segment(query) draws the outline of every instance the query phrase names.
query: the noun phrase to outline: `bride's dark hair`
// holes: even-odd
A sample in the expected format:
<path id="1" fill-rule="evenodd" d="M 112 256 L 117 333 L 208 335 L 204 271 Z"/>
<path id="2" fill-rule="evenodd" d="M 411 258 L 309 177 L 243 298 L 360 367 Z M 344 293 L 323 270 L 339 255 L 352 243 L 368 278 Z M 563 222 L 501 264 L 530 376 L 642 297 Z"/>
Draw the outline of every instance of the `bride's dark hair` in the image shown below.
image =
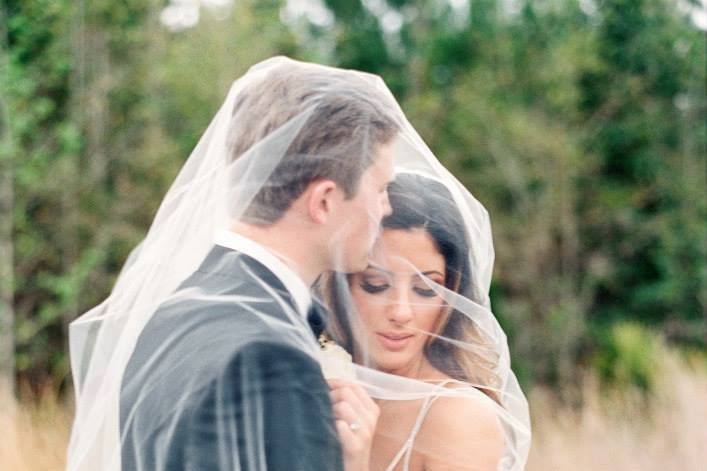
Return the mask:
<path id="1" fill-rule="evenodd" d="M 387 190 L 393 213 L 382 220 L 383 229 L 406 230 L 422 228 L 431 236 L 436 248 L 445 260 L 445 288 L 481 305 L 474 292 L 469 254 L 469 239 L 463 218 L 449 191 L 442 183 L 419 175 L 402 173 L 397 176 Z M 425 355 L 432 365 L 451 377 L 474 385 L 496 399 L 495 388 L 500 386 L 496 371 L 499 355 L 491 338 L 477 326 L 469 316 L 451 307 L 441 318 L 436 332 L 439 337 L 431 336 L 425 347 Z M 351 275 L 332 273 L 322 279 L 322 294 L 333 313 L 329 330 L 332 336 L 356 358 L 357 348 L 347 313 L 347 307 L 352 305 L 348 283 Z M 473 351 L 461 348 L 453 340 L 462 340 L 464 345 L 472 345 Z"/>

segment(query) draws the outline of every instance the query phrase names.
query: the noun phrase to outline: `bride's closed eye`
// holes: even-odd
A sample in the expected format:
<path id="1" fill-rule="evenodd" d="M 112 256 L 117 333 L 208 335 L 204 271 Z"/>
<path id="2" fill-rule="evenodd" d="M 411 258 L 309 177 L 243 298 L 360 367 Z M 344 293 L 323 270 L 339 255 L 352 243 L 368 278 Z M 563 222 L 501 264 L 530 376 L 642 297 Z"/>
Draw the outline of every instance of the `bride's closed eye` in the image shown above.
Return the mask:
<path id="1" fill-rule="evenodd" d="M 384 291 L 390 287 L 390 284 L 385 280 L 377 277 L 373 278 L 366 278 L 364 277 L 358 285 L 366 292 L 371 294 L 375 294 L 380 293 Z"/>
<path id="2" fill-rule="evenodd" d="M 432 278 L 423 277 L 425 278 L 423 279 L 419 277 L 414 283 L 412 289 L 414 292 L 423 297 L 432 298 L 437 296 L 437 292 L 433 288 L 431 284 L 443 285 L 445 281 Z"/>
<path id="3" fill-rule="evenodd" d="M 432 289 L 425 287 L 416 286 L 412 288 L 414 292 L 423 297 L 431 298 L 437 296 L 437 293 Z"/>

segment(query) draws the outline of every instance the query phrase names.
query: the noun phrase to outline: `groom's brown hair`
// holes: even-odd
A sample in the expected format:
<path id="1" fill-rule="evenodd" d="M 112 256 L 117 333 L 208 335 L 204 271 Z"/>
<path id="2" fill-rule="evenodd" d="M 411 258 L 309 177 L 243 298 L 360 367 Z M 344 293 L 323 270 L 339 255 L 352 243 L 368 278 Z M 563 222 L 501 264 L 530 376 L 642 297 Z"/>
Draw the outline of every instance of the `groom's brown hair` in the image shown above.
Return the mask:
<path id="1" fill-rule="evenodd" d="M 343 190 L 347 198 L 355 196 L 361 176 L 374 160 L 378 146 L 390 142 L 400 128 L 393 115 L 397 105 L 390 95 L 385 93 L 380 78 L 362 73 L 297 62 L 282 58 L 276 58 L 258 65 L 253 72 L 262 75 L 246 85 L 238 94 L 233 110 L 232 124 L 229 133 L 229 144 L 232 159 L 236 159 L 250 151 L 259 152 L 257 144 L 268 138 L 275 144 L 278 138 L 271 138 L 275 132 L 291 133 L 285 140 L 290 143 L 285 150 L 275 150 L 276 145 L 262 147 L 263 153 L 278 152 L 283 155 L 265 184 L 260 188 L 240 219 L 253 224 L 269 224 L 277 221 L 314 180 L 329 179 L 335 181 Z"/>

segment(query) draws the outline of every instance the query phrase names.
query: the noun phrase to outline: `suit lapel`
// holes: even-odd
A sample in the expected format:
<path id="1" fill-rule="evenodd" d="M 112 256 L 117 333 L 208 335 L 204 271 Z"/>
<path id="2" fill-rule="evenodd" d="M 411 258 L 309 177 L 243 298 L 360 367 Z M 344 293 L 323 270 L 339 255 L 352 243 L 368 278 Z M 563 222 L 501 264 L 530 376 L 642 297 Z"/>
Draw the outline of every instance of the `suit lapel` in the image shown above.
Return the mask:
<path id="1" fill-rule="evenodd" d="M 268 289 L 273 290 L 279 299 L 283 300 L 292 310 L 299 312 L 291 293 L 285 287 L 281 280 L 269 269 L 253 257 L 219 245 L 214 245 L 196 272 L 181 285 L 179 289 L 194 286 L 198 286 L 208 290 L 211 283 L 204 281 L 210 277 L 215 276 L 221 279 L 232 280 L 232 283 L 227 283 L 226 288 L 218 291 L 224 295 L 233 294 L 242 290 L 244 285 L 248 291 L 254 291 L 272 298 L 271 294 L 267 293 Z M 280 308 L 267 312 L 282 320 L 286 320 L 287 316 Z M 278 305 L 278 299 L 272 299 Z M 267 285 L 267 289 L 261 285 Z M 232 289 L 227 288 L 230 284 Z"/>

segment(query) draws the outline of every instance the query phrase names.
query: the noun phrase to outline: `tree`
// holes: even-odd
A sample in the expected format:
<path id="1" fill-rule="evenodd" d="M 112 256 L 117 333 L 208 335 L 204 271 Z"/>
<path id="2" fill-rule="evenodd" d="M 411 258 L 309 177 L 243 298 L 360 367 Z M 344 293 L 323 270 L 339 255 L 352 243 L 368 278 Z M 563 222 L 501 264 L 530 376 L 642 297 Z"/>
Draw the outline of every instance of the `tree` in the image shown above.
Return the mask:
<path id="1" fill-rule="evenodd" d="M 12 151 L 12 142 L 9 113 L 7 99 L 4 94 L 0 96 L 0 398 L 7 392 L 13 393 L 14 387 L 14 342 L 13 271 L 12 218 L 13 199 L 13 166 L 11 161 Z M 4 27 L 6 23 L 6 13 L 3 8 L 0 12 L 0 82 L 0 90 L 5 90 L 8 70 L 7 32 Z"/>

